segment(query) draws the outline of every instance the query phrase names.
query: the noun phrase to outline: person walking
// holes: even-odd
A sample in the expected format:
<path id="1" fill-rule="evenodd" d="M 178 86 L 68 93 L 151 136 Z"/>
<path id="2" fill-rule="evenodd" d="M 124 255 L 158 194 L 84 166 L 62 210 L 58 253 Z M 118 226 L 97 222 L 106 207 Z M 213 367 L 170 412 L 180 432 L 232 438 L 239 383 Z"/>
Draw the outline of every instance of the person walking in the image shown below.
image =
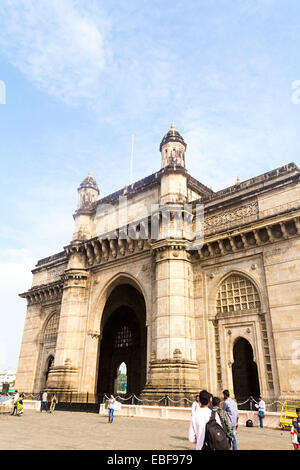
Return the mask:
<path id="1" fill-rule="evenodd" d="M 232 428 L 227 412 L 220 407 L 221 399 L 218 397 L 213 397 L 212 400 L 213 411 L 216 411 L 219 415 L 221 419 L 224 428 L 226 432 L 226 436 L 228 441 L 228 445 L 230 449 L 231 448 L 233 437 Z"/>
<path id="2" fill-rule="evenodd" d="M 43 391 L 41 405 L 41 409 L 40 411 L 42 412 L 44 408 L 47 413 L 48 408 L 47 407 L 47 399 L 48 395 L 46 391 L 44 393 Z"/>
<path id="3" fill-rule="evenodd" d="M 200 402 L 199 395 L 200 394 L 196 395 L 195 400 L 192 405 L 192 415 L 196 410 L 196 409 L 200 408 Z"/>
<path id="4" fill-rule="evenodd" d="M 17 401 L 17 412 L 16 416 L 21 417 L 22 413 L 23 414 L 24 409 L 23 398 L 24 400 L 24 395 L 25 394 L 21 393 Z"/>
<path id="5" fill-rule="evenodd" d="M 15 390 L 13 400 L 13 409 L 11 415 L 12 416 L 16 413 L 17 415 L 17 404 L 20 394 L 19 396 L 18 390 Z"/>
<path id="6" fill-rule="evenodd" d="M 263 428 L 263 420 L 266 408 L 265 403 L 261 396 L 259 396 L 259 400 L 257 405 L 256 403 L 255 406 L 258 410 L 259 424 L 260 429 L 261 428 Z"/>
<path id="7" fill-rule="evenodd" d="M 49 410 L 51 414 L 53 414 L 57 403 L 58 403 L 58 401 L 55 393 L 53 393 L 51 400 L 50 409 L 51 410 Z"/>
<path id="8" fill-rule="evenodd" d="M 108 402 L 108 414 L 109 412 L 108 418 L 109 418 L 108 422 L 111 423 L 113 422 L 114 414 L 114 407 L 115 399 L 113 395 L 110 395 L 110 398 Z"/>
<path id="9" fill-rule="evenodd" d="M 237 450 L 237 447 L 236 432 L 238 428 L 238 421 L 239 417 L 237 405 L 236 403 L 230 396 L 229 390 L 225 389 L 223 392 L 224 402 L 222 409 L 227 412 L 232 429 L 232 450 Z"/>
<path id="10" fill-rule="evenodd" d="M 192 413 L 189 429 L 189 435 L 188 437 L 190 442 L 196 444 L 196 450 L 205 450 L 205 441 L 206 425 L 210 419 L 212 411 L 209 407 L 211 403 L 211 394 L 205 390 L 201 390 L 199 394 L 200 407 L 199 405 L 193 414 Z M 216 420 L 219 425 L 222 426 L 220 417 L 216 412 Z"/>
<path id="11" fill-rule="evenodd" d="M 300 450 L 300 408 L 296 408 L 296 410 L 297 418 L 296 418 L 292 421 L 291 434 L 292 439 L 292 443 L 294 447 L 294 450 Z"/>

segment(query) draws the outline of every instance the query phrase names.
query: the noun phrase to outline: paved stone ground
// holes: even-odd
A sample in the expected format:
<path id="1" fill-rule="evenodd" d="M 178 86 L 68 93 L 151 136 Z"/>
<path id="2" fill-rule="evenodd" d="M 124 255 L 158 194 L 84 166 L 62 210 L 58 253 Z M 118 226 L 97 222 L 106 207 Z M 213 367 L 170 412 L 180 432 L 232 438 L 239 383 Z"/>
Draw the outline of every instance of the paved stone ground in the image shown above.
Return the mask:
<path id="1" fill-rule="evenodd" d="M 54 415 L 31 410 L 27 410 L 22 417 L 0 415 L 0 450 L 21 450 L 25 449 L 42 450 L 56 449 L 63 450 L 153 450 L 191 450 L 195 447 L 187 440 L 189 422 L 176 420 L 158 420 L 146 418 L 116 416 L 113 424 L 108 424 L 106 416 L 90 413 L 56 411 Z M 288 431 L 269 429 L 248 428 L 241 426 L 238 430 L 238 449 L 243 450 L 292 450 L 290 435 Z"/>

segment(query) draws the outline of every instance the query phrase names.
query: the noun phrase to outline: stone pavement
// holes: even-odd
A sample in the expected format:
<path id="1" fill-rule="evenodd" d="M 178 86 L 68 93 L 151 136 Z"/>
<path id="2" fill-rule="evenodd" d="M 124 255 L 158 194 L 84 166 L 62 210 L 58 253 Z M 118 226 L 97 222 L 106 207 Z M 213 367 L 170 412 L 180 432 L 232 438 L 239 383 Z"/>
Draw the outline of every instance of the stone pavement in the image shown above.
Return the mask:
<path id="1" fill-rule="evenodd" d="M 187 440 L 189 425 L 189 421 L 169 420 L 116 416 L 112 425 L 107 422 L 107 417 L 92 413 L 56 411 L 53 415 L 27 409 L 22 417 L 0 415 L 0 450 L 28 449 L 41 450 L 55 449 L 64 450 L 171 450 L 177 451 L 194 449 L 194 445 Z M 238 430 L 238 446 L 240 450 L 292 450 L 290 435 L 288 431 L 270 429 L 248 428 L 241 426 Z"/>

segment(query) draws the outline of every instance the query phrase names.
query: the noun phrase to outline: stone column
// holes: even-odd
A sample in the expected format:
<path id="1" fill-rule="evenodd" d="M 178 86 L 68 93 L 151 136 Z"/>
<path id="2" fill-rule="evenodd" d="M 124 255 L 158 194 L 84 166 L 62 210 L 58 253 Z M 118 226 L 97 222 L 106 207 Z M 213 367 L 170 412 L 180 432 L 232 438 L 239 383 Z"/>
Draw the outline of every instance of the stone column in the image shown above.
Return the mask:
<path id="1" fill-rule="evenodd" d="M 154 332 L 154 338 L 155 349 L 152 354 L 149 371 L 148 384 L 144 390 L 144 395 L 160 398 L 166 393 L 174 400 L 193 395 L 199 391 L 199 380 L 198 365 L 196 361 L 196 353 L 195 342 L 192 325 L 194 321 L 192 295 L 192 270 L 188 252 L 186 251 L 184 242 L 174 241 L 162 241 L 153 245 L 156 261 L 156 314 Z"/>
<path id="2" fill-rule="evenodd" d="M 54 364 L 49 373 L 47 389 L 63 392 L 76 392 L 79 388 L 79 372 L 82 361 L 82 355 L 84 346 L 86 323 L 86 290 L 88 275 L 88 271 L 82 267 L 84 264 L 84 258 L 82 253 L 76 253 L 71 255 L 68 267 L 63 276 L 64 283 L 58 334 L 57 338 L 55 359 Z"/>

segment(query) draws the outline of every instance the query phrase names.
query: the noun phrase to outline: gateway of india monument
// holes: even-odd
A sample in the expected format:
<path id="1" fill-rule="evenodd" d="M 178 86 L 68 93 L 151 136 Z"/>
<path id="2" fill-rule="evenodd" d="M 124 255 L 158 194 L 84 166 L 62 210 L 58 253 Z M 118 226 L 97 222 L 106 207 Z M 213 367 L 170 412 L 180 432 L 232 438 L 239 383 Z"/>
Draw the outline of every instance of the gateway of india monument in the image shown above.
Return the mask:
<path id="1" fill-rule="evenodd" d="M 99 187 L 90 173 L 78 187 L 78 204 L 74 214 L 74 231 L 72 240 L 61 252 L 38 261 L 33 271 L 33 287 L 20 295 L 28 301 L 15 387 L 31 395 L 45 390 L 63 395 L 87 394 L 97 402 L 103 394 L 117 394 L 117 378 L 121 363 L 126 365 L 127 393 L 148 400 L 158 400 L 166 394 L 173 400 L 192 399 L 202 388 L 222 397 L 222 389 L 228 389 L 238 402 L 262 395 L 267 403 L 300 398 L 300 169 L 292 162 L 266 173 L 215 192 L 191 176 L 185 168 L 186 143 L 173 124 L 160 143 L 161 169 L 149 176 L 103 198 L 99 198 Z"/>

